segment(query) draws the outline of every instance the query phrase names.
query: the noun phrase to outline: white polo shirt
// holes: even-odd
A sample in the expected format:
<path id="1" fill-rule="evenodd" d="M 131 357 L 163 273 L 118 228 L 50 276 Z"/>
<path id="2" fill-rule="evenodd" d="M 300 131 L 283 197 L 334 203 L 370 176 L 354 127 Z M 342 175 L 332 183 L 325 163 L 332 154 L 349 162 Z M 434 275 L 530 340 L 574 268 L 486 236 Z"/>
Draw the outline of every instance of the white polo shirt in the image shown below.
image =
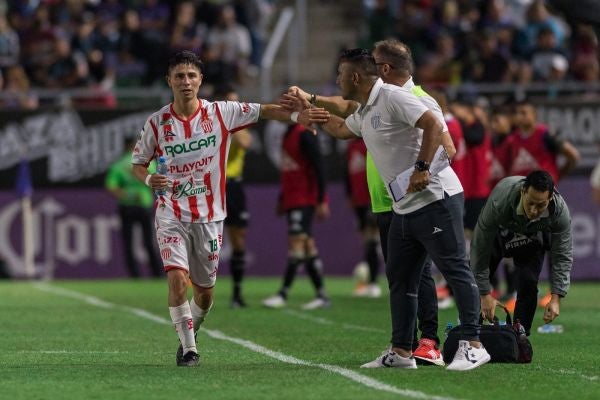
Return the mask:
<path id="1" fill-rule="evenodd" d="M 438 118 L 443 127 L 443 132 L 448 132 L 448 129 L 445 117 L 437 101 L 423 90 L 415 91 L 416 86 L 411 76 L 402 87 L 407 89 L 417 96 L 420 101 Z M 459 179 L 451 167 L 448 167 L 438 173 L 443 178 L 445 192 L 450 196 L 460 193 L 464 191 Z"/>
<path id="2" fill-rule="evenodd" d="M 393 198 L 390 192 L 388 184 L 399 174 L 405 170 L 413 167 L 417 159 L 422 144 L 422 130 L 415 127 L 416 122 L 428 109 L 419 98 L 414 95 L 409 89 L 388 84 L 384 84 L 382 80 L 378 79 L 371 90 L 367 103 L 359 108 L 356 112 L 347 118 L 345 122 L 348 128 L 356 135 L 363 138 L 381 177 L 386 185 L 390 198 Z M 426 189 L 420 192 L 409 194 L 393 204 L 394 211 L 399 214 L 408 214 L 436 201 L 444 198 L 445 187 L 455 186 L 455 182 L 439 174 L 430 178 L 430 182 Z"/>

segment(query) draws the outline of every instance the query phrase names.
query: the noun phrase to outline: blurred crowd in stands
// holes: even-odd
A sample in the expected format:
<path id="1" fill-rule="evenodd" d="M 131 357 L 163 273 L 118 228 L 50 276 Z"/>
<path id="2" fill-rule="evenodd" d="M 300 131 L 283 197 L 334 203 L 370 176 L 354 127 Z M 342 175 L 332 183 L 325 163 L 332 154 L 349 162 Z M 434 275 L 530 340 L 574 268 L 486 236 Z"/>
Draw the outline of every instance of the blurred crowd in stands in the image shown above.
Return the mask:
<path id="1" fill-rule="evenodd" d="M 597 82 L 600 75 L 598 43 L 597 33 L 591 25 L 579 22 L 567 21 L 559 14 L 551 13 L 543 0 L 487 0 L 483 1 L 467 0 L 363 0 L 367 11 L 367 22 L 360 47 L 371 48 L 374 42 L 393 36 L 411 47 L 416 66 L 416 79 L 419 83 L 446 85 L 450 84 L 500 82 L 505 83 L 558 82 L 569 80 L 588 82 Z"/>
<path id="2" fill-rule="evenodd" d="M 205 82 L 216 84 L 223 82 L 243 83 L 244 79 L 257 74 L 262 49 L 273 8 L 270 0 L 195 0 L 173 1 L 150 0 L 0 0 L 0 53 L 1 89 L 16 95 L 2 102 L 5 107 L 36 108 L 38 101 L 29 88 L 55 89 L 96 88 L 107 90 L 117 87 L 145 87 L 164 84 L 164 73 L 169 55 L 184 49 L 190 49 L 201 55 L 206 65 Z"/>

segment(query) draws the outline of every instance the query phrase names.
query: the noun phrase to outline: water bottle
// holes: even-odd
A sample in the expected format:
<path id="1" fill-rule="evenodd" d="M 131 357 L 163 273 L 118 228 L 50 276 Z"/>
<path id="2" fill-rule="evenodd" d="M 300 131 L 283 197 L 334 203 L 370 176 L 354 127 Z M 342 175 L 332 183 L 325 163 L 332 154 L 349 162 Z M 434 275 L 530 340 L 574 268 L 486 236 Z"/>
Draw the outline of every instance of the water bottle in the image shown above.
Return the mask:
<path id="1" fill-rule="evenodd" d="M 453 324 L 451 322 L 447 322 L 446 327 L 444 333 L 446 340 L 448 337 L 448 335 L 450 331 L 453 327 Z"/>
<path id="2" fill-rule="evenodd" d="M 156 170 L 157 174 L 162 175 L 166 175 L 168 170 L 166 162 L 166 158 L 164 156 L 160 156 L 158 160 L 158 162 Z M 160 189 L 155 191 L 156 196 L 161 196 L 166 194 L 166 190 L 164 189 Z"/>
<path id="3" fill-rule="evenodd" d="M 549 323 L 541 326 L 537 329 L 538 333 L 546 334 L 549 333 L 563 333 L 563 326 L 561 325 L 556 325 Z"/>

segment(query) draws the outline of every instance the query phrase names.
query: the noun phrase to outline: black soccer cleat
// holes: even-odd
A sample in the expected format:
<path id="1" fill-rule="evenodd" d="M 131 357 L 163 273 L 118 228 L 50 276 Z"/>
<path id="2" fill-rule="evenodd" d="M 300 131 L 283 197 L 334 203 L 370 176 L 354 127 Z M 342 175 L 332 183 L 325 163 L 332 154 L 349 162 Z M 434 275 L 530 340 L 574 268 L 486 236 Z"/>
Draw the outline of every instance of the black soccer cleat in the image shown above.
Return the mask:
<path id="1" fill-rule="evenodd" d="M 190 351 L 183 355 L 177 362 L 177 366 L 191 367 L 195 367 L 198 366 L 199 362 L 199 356 L 196 352 Z"/>
<path id="2" fill-rule="evenodd" d="M 245 301 L 240 297 L 234 297 L 231 302 L 231 308 L 235 309 L 239 308 L 243 308 L 247 307 L 247 305 Z"/>

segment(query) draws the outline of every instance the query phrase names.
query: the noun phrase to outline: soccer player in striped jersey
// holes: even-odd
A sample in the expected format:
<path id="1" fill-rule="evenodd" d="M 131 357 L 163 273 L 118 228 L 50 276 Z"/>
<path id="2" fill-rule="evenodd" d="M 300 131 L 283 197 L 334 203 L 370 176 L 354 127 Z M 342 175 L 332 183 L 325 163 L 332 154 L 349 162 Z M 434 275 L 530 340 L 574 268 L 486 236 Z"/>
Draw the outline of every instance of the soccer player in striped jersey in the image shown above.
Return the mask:
<path id="1" fill-rule="evenodd" d="M 197 97 L 202 81 L 202 62 L 198 56 L 188 51 L 181 51 L 168 61 L 167 82 L 173 93 L 173 102 L 163 107 L 148 118 L 141 132 L 132 156 L 134 175 L 157 192 L 155 223 L 157 239 L 168 282 L 168 301 L 170 314 L 180 340 L 175 362 L 180 366 L 196 366 L 199 362 L 195 334 L 212 306 L 226 209 L 225 191 L 226 181 L 225 169 L 232 134 L 256 122 L 259 118 L 289 121 L 292 114 L 278 105 L 227 101 L 210 102 Z M 165 157 L 168 170 L 166 175 L 148 174 L 147 167 L 150 161 L 157 156 Z M 302 116 L 301 121 L 305 125 L 326 120 L 328 113 L 322 109 L 312 111 L 313 120 Z M 193 297 L 188 303 L 187 294 L 188 276 L 192 283 Z"/>

